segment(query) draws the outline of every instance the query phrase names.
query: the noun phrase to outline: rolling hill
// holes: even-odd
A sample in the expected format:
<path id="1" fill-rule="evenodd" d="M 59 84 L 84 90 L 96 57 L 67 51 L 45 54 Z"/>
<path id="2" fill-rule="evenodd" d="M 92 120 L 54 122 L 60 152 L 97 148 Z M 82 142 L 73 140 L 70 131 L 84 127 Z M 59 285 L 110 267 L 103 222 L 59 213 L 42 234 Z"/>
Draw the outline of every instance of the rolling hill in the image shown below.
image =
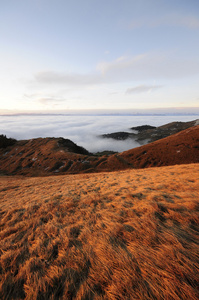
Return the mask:
<path id="1" fill-rule="evenodd" d="M 35 139 L 18 141 L 13 145 L 0 149 L 0 173 L 3 175 L 15 175 L 38 176 L 57 174 L 68 174 L 96 172 L 121 170 L 131 168 L 142 168 L 160 166 L 165 166 L 178 164 L 199 163 L 199 125 L 181 131 L 177 133 L 151 143 L 120 153 L 109 155 L 103 155 L 101 156 L 92 154 L 82 147 L 78 146 L 70 140 L 59 138 L 39 138 Z"/>

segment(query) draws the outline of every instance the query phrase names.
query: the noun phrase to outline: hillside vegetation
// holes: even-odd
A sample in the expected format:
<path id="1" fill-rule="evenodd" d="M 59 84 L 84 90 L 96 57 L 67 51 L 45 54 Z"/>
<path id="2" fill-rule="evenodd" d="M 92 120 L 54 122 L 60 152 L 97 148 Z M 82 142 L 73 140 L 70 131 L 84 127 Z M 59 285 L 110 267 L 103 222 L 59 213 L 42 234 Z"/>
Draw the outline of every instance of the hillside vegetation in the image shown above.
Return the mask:
<path id="1" fill-rule="evenodd" d="M 198 234 L 199 188 L 199 164 L 190 164 L 175 166 L 122 171 L 108 173 L 69 175 L 34 178 L 16 177 L 1 177 L 0 190 L 0 299 L 29 299 L 33 300 L 58 299 L 92 300 L 107 299 L 115 300 L 132 299 L 180 300 L 184 299 L 195 300 L 199 298 L 198 284 L 199 256 Z"/>
<path id="2" fill-rule="evenodd" d="M 6 135 L 0 135 L 0 149 L 2 148 L 6 148 L 13 145 L 17 142 L 15 139 L 11 138 L 7 138 Z"/>
<path id="3" fill-rule="evenodd" d="M 92 154 L 85 149 L 66 139 L 60 138 L 40 138 L 22 141 L 18 141 L 14 146 L 7 147 L 6 149 L 0 149 L 0 173 L 4 175 L 15 175 L 38 176 L 60 174 L 90 173 L 97 172 L 122 170 L 126 169 L 143 168 L 180 164 L 199 163 L 199 125 L 188 128 L 180 132 L 146 145 L 139 147 L 120 153 L 115 154 L 111 153 L 105 154 L 101 156 Z"/>

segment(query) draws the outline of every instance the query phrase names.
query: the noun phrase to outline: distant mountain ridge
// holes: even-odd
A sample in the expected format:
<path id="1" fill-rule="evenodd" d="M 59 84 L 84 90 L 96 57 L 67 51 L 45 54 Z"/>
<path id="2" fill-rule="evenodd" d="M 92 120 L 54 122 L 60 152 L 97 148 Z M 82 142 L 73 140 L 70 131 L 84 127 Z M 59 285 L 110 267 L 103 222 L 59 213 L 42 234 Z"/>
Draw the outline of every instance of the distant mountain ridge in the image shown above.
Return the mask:
<path id="1" fill-rule="evenodd" d="M 12 145 L 0 149 L 0 175 L 7 175 L 43 176 L 57 174 L 69 174 L 113 171 L 131 168 L 143 168 L 159 166 L 165 166 L 178 164 L 199 163 L 199 122 L 196 120 L 191 122 L 174 122 L 155 128 L 141 131 L 139 137 L 146 138 L 146 134 L 152 140 L 148 144 L 119 153 L 97 155 L 90 153 L 82 147 L 77 145 L 68 139 L 60 138 L 41 138 L 17 141 Z M 164 137 L 165 133 L 169 136 Z"/>

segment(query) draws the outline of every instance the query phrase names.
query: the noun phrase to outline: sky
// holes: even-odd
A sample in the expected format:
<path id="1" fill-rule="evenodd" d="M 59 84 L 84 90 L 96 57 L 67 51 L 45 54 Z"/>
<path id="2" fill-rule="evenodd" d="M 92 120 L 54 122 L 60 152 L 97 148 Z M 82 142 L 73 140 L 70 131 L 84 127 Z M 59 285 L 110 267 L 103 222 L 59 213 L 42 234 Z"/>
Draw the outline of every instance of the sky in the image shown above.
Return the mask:
<path id="1" fill-rule="evenodd" d="M 199 0 L 46 0 L 0 0 L 0 113 L 29 111 L 30 112 L 62 112 L 76 110 L 133 110 L 175 108 L 185 111 L 188 109 L 194 112 L 199 109 Z"/>

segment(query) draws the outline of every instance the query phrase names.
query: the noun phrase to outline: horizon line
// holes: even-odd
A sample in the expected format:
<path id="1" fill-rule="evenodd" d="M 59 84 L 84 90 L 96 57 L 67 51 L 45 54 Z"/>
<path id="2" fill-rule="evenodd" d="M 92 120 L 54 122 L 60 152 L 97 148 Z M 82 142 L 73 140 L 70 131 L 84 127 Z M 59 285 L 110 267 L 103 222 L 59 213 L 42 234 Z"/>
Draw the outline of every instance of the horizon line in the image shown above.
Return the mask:
<path id="1" fill-rule="evenodd" d="M 137 109 L 133 108 L 127 109 L 126 108 L 120 109 L 84 109 L 70 109 L 59 111 L 61 110 L 53 110 L 55 111 L 49 110 L 20 110 L 4 109 L 0 109 L 0 116 L 16 116 L 25 115 L 29 116 L 33 115 L 44 115 L 42 116 L 49 115 L 64 115 L 68 116 L 73 115 L 79 116 L 88 115 L 96 115 L 100 116 L 113 115 L 117 116 L 122 115 L 134 116 L 151 115 L 151 116 L 156 115 L 162 116 L 167 115 L 199 115 L 199 107 L 162 107 L 160 108 L 141 108 Z"/>

